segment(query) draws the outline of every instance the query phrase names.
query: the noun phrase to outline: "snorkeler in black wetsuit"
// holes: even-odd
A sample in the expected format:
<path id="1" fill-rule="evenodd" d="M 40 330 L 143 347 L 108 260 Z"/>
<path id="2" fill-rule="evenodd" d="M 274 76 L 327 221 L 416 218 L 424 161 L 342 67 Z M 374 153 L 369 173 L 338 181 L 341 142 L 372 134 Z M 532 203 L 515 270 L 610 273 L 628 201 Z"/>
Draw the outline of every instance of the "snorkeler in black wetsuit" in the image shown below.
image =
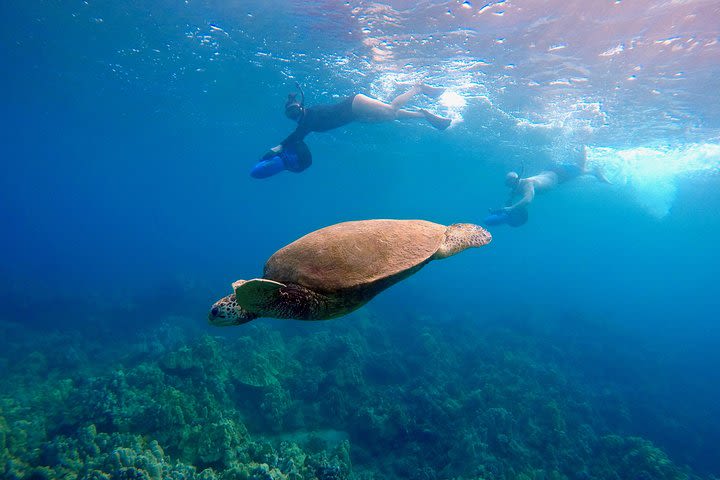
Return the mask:
<path id="1" fill-rule="evenodd" d="M 384 122 L 406 118 L 423 118 L 440 131 L 449 127 L 451 120 L 433 114 L 424 109 L 408 110 L 401 108 L 414 96 L 420 93 L 435 97 L 443 93 L 444 89 L 417 83 L 408 91 L 397 97 L 389 104 L 361 94 L 352 95 L 335 104 L 327 104 L 308 107 L 304 106 L 304 94 L 299 84 L 300 100 L 295 93 L 289 94 L 285 106 L 285 115 L 298 123 L 296 130 L 278 145 L 267 152 L 253 170 L 253 177 L 264 178 L 283 170 L 282 166 L 287 160 L 275 160 L 275 164 L 262 164 L 274 159 L 282 159 L 282 153 L 297 146 L 310 132 L 323 132 L 344 126 L 354 121 L 371 122 Z M 309 162 L 300 162 L 308 165 L 303 168 L 290 171 L 301 171 L 309 166 Z"/>
<path id="2" fill-rule="evenodd" d="M 295 131 L 279 144 L 283 147 L 302 141 L 310 132 L 323 132 L 344 126 L 358 119 L 353 110 L 353 102 L 356 95 L 350 96 L 338 103 L 334 104 L 327 104 L 310 107 L 304 107 L 301 100 L 299 103 L 296 98 L 296 94 L 289 94 L 285 108 L 286 116 L 291 119 L 297 121 L 298 125 Z"/>

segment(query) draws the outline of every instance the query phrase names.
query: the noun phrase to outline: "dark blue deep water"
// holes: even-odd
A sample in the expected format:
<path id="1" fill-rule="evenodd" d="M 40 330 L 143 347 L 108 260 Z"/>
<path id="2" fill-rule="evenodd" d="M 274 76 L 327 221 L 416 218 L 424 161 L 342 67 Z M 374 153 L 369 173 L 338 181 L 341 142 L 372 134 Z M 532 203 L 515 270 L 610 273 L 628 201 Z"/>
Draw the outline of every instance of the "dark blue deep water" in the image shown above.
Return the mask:
<path id="1" fill-rule="evenodd" d="M 720 271 L 720 7 L 715 1 L 467 1 L 171 1 L 33 0 L 1 3 L 0 49 L 3 126 L 0 139 L 0 478 L 406 479 L 607 479 L 714 478 L 720 475 L 720 334 L 717 278 Z M 528 176 L 576 158 L 585 147 L 590 165 L 609 174 L 611 186 L 583 176 L 534 199 L 525 226 L 492 226 L 493 243 L 429 265 L 345 318 L 315 323 L 261 318 L 243 326 L 220 328 L 207 325 L 207 310 L 237 279 L 261 276 L 264 262 L 274 251 L 313 230 L 342 221 L 381 218 L 482 223 L 489 210 L 506 200 L 505 172 L 518 169 Z M 420 95 L 409 103 L 454 119 L 445 132 L 415 120 L 349 125 L 305 138 L 314 158 L 309 170 L 258 180 L 248 174 L 260 156 L 294 130 L 282 109 L 288 93 L 303 85 L 307 105 L 331 103 L 360 92 L 389 102 L 409 84 L 422 81 L 448 89 L 437 101 Z"/>

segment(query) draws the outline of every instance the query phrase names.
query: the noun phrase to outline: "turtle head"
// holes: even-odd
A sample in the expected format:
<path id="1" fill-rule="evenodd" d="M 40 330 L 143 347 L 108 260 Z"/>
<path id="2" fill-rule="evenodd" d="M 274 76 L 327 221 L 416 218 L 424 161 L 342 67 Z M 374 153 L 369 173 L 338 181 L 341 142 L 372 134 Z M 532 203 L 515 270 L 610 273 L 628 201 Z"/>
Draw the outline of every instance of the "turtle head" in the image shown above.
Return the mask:
<path id="1" fill-rule="evenodd" d="M 435 259 L 447 258 L 468 248 L 484 246 L 492 241 L 492 235 L 486 230 L 478 225 L 466 223 L 456 223 L 447 227 L 444 240 L 433 257 Z"/>
<path id="2" fill-rule="evenodd" d="M 211 325 L 218 326 L 231 326 L 244 324 L 258 317 L 257 316 L 241 308 L 238 304 L 235 294 L 231 294 L 219 300 L 213 304 L 208 315 L 208 320 Z"/>

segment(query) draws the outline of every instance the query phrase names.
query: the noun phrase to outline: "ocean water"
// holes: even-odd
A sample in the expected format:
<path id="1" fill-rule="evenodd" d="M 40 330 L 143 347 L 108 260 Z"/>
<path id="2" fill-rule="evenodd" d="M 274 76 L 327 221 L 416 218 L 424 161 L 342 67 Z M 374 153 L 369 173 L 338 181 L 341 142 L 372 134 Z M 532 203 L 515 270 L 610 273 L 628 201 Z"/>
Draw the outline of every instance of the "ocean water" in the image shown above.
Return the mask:
<path id="1" fill-rule="evenodd" d="M 599 479 L 714 478 L 720 476 L 720 399 L 718 301 L 720 216 L 720 7 L 716 1 L 422 1 L 168 1 L 127 2 L 35 0 L 0 4 L 3 111 L 0 186 L 0 470 L 1 478 L 408 479 Z M 503 175 L 511 169 L 530 175 L 576 159 L 584 147 L 590 166 L 606 171 L 612 185 L 582 176 L 534 199 L 525 226 L 492 226 L 493 243 L 429 265 L 346 317 L 323 323 L 261 319 L 234 328 L 207 325 L 208 308 L 238 279 L 261 276 L 264 262 L 275 250 L 318 228 L 348 220 L 387 218 L 479 223 L 508 197 Z M 314 156 L 311 168 L 258 181 L 248 174 L 260 156 L 294 130 L 282 107 L 301 83 L 308 105 L 332 103 L 359 92 L 390 102 L 409 83 L 423 82 L 447 88 L 437 100 L 420 95 L 409 103 L 454 119 L 445 132 L 414 120 L 374 124 L 356 123 L 305 138 Z"/>

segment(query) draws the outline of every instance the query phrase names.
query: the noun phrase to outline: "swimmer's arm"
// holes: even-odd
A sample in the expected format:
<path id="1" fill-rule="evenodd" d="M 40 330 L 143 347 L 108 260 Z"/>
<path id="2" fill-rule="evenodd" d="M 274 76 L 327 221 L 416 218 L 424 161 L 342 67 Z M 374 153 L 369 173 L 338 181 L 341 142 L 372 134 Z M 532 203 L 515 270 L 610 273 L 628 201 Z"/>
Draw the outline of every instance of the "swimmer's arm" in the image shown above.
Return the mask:
<path id="1" fill-rule="evenodd" d="M 513 200 L 515 197 L 516 196 L 514 191 L 510 193 L 507 199 L 504 204 L 506 206 L 512 205 L 513 201 Z"/>
<path id="2" fill-rule="evenodd" d="M 309 132 L 305 131 L 301 126 L 297 126 L 299 127 L 278 145 L 270 149 L 261 159 L 266 159 L 271 158 L 276 155 L 282 152 L 286 146 L 302 141 Z"/>
<path id="3" fill-rule="evenodd" d="M 287 138 L 283 140 L 280 144 L 281 149 L 287 146 L 302 141 L 309 134 L 311 130 L 304 124 L 300 124 Z"/>
<path id="4" fill-rule="evenodd" d="M 535 194 L 535 190 L 534 186 L 530 183 L 524 188 L 525 192 L 522 198 L 516 203 L 505 208 L 506 211 L 510 211 L 517 208 L 526 206 L 533 201 Z"/>
<path id="5" fill-rule="evenodd" d="M 282 152 L 286 146 L 302 141 L 309 132 L 307 129 L 302 126 L 298 126 L 294 132 L 292 133 L 278 145 L 272 148 L 267 152 L 263 155 L 262 159 L 265 160 L 271 158 L 276 155 Z"/>
<path id="6" fill-rule="evenodd" d="M 282 152 L 283 147 L 282 144 L 281 144 L 272 148 L 264 154 L 261 158 L 262 160 L 266 160 L 271 158 Z"/>

